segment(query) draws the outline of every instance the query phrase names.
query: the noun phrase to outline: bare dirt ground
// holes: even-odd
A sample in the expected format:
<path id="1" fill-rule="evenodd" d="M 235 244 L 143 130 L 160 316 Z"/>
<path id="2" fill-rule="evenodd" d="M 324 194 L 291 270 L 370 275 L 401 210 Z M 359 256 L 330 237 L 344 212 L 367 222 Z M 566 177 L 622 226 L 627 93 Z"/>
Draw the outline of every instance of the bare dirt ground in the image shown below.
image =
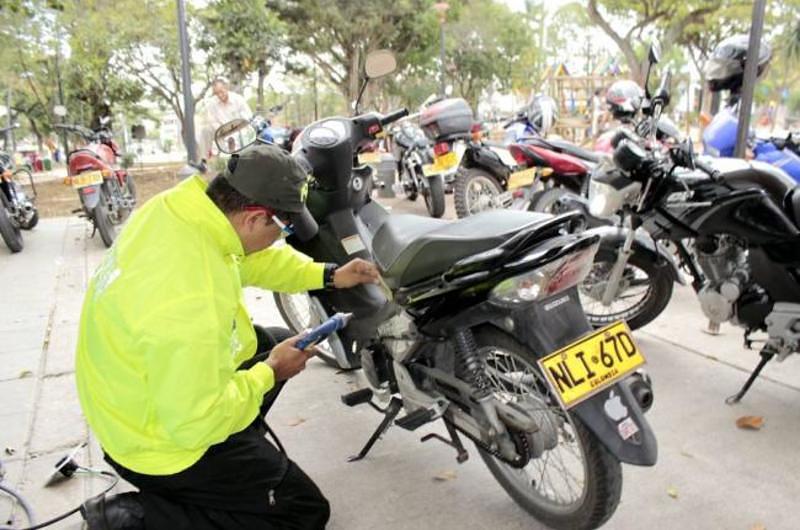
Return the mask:
<path id="1" fill-rule="evenodd" d="M 36 183 L 37 198 L 36 203 L 40 217 L 53 217 L 70 216 L 75 209 L 80 207 L 80 201 L 76 192 L 72 187 L 59 180 L 51 180 L 46 182 Z M 135 180 L 138 204 L 142 204 L 154 195 L 176 184 L 179 180 L 177 173 L 182 166 L 182 163 L 154 168 L 145 167 L 141 168 L 134 167 L 129 169 Z"/>

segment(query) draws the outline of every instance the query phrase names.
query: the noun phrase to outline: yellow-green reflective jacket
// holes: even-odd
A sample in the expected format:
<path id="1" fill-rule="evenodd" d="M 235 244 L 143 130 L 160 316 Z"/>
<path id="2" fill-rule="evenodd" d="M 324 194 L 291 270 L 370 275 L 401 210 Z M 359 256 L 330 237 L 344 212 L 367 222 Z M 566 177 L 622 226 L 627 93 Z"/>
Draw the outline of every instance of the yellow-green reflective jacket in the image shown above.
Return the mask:
<path id="1" fill-rule="evenodd" d="M 82 410 L 105 451 L 117 462 L 136 472 L 155 475 L 175 474 L 196 462 L 208 447 L 245 428 L 255 418 L 264 393 L 274 386 L 274 373 L 264 362 L 242 372 L 235 369 L 256 352 L 256 337 L 243 300 L 242 286 L 255 286 L 281 292 L 299 292 L 323 287 L 323 267 L 288 246 L 268 249 L 245 256 L 241 242 L 226 216 L 207 198 L 204 182 L 196 176 L 149 200 L 129 221 L 93 276 L 84 300 L 76 358 L 76 379 Z"/>

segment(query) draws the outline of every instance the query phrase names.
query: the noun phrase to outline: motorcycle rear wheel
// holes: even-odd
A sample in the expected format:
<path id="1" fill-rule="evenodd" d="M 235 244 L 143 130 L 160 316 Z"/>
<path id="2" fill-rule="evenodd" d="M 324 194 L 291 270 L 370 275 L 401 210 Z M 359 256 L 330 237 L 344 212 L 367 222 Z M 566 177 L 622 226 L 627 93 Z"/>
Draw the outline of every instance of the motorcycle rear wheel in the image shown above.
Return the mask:
<path id="1" fill-rule="evenodd" d="M 485 170 L 478 168 L 459 168 L 455 178 L 454 195 L 455 208 L 458 218 L 463 218 L 485 210 L 496 209 L 492 204 L 496 197 L 503 193 L 503 188 L 496 178 Z"/>
<path id="2" fill-rule="evenodd" d="M 479 351 L 485 354 L 488 374 L 494 391 L 497 399 L 516 400 L 528 393 L 546 404 L 548 416 L 557 419 L 557 443 L 552 449 L 544 451 L 539 458 L 533 458 L 521 469 L 514 468 L 478 447 L 479 453 L 492 474 L 514 501 L 539 521 L 555 529 L 587 530 L 599 527 L 612 516 L 620 501 L 622 485 L 622 472 L 620 463 L 579 419 L 563 409 L 552 394 L 537 367 L 535 354 L 512 337 L 494 328 L 484 328 L 476 331 L 475 336 Z M 557 494 L 558 485 L 566 485 L 569 491 L 564 498 Z M 582 473 L 582 482 L 571 473 L 568 469 Z M 574 490 L 569 482 L 573 478 L 579 491 Z"/>
<path id="3" fill-rule="evenodd" d="M 0 189 L 0 235 L 11 252 L 16 253 L 20 252 L 23 248 L 24 244 L 19 224 L 15 218 L 9 212 L 10 206 L 4 192 Z"/>

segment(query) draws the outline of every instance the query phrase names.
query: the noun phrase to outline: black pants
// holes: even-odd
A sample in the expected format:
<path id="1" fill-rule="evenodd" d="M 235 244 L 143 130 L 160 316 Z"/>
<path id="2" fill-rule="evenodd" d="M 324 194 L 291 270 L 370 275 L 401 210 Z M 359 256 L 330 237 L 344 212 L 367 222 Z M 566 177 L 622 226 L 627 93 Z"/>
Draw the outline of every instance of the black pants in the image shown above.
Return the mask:
<path id="1" fill-rule="evenodd" d="M 260 414 L 251 425 L 220 443 L 209 448 L 199 461 L 180 473 L 165 476 L 143 475 L 124 468 L 106 455 L 106 459 L 122 477 L 140 490 L 147 530 L 315 530 L 324 528 L 330 516 L 329 504 L 316 485 L 303 471 L 265 438 L 267 429 L 263 417 L 275 401 L 284 384 L 280 383 L 265 395 Z M 271 347 L 291 335 L 283 328 L 256 328 L 259 343 L 258 354 L 239 368 L 244 369 L 267 357 Z"/>

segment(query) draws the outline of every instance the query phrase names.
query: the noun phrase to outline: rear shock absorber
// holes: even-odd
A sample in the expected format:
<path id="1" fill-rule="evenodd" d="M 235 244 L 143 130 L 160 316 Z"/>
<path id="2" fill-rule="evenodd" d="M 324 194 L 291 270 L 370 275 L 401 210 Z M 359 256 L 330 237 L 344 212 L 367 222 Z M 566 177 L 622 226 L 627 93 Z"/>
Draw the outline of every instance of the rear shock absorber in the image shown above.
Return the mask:
<path id="1" fill-rule="evenodd" d="M 454 334 L 455 348 L 457 357 L 456 364 L 457 373 L 465 381 L 474 387 L 477 392 L 479 398 L 485 397 L 491 393 L 490 382 L 485 370 L 485 364 L 478 353 L 478 348 L 472 330 L 468 328 L 458 328 Z"/>

